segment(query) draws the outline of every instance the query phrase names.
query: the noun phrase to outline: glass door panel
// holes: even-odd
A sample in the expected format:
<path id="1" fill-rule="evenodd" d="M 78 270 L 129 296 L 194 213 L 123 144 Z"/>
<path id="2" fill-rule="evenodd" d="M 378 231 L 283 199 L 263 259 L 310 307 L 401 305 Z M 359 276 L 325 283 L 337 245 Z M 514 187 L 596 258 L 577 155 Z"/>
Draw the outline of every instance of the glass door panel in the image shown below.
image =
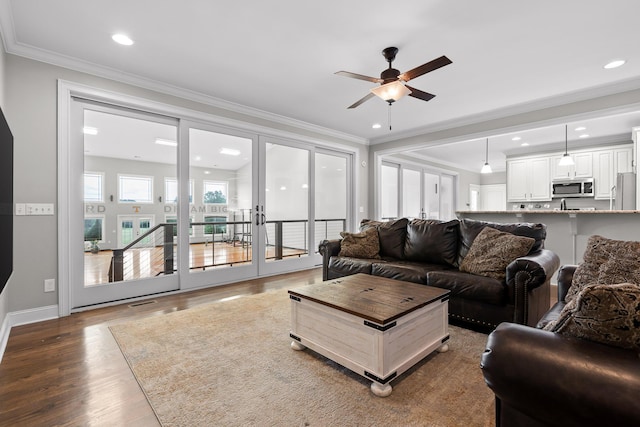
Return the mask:
<path id="1" fill-rule="evenodd" d="M 315 193 L 315 214 L 314 219 L 315 227 L 314 234 L 313 253 L 317 252 L 318 244 L 323 240 L 339 239 L 341 231 L 347 230 L 347 221 L 349 213 L 350 188 L 350 157 L 344 155 L 323 153 L 317 152 L 315 156 L 315 178 L 314 183 Z"/>
<path id="2" fill-rule="evenodd" d="M 441 182 L 440 207 L 440 219 L 445 221 L 450 220 L 455 218 L 454 208 L 455 204 L 454 195 L 454 176 L 442 174 L 440 182 Z"/>
<path id="3" fill-rule="evenodd" d="M 71 307 L 78 307 L 173 290 L 179 287 L 175 266 L 177 262 L 173 236 L 175 227 L 155 223 L 155 217 L 164 217 L 164 205 L 161 201 L 164 176 L 177 176 L 177 120 L 120 109 L 111 106 L 77 100 L 72 103 L 70 148 L 72 161 L 71 174 L 82 179 L 73 180 L 74 189 L 70 200 L 70 239 L 73 262 L 84 270 L 83 281 L 71 281 Z M 140 282 L 132 287 L 129 282 Z"/>
<path id="4" fill-rule="evenodd" d="M 402 206 L 403 204 L 402 216 L 410 218 L 422 218 L 425 216 L 421 206 L 421 171 L 409 169 L 402 169 Z"/>
<path id="5" fill-rule="evenodd" d="M 264 218 L 265 236 L 264 261 L 269 262 L 275 262 L 290 258 L 306 257 L 309 253 L 309 186 L 310 179 L 309 168 L 309 150 L 271 143 L 266 143 L 265 170 L 266 174 L 265 189 L 264 217 L 261 209 L 260 216 Z"/>
<path id="6" fill-rule="evenodd" d="M 383 220 L 388 220 L 398 218 L 398 201 L 399 169 L 397 165 L 393 165 L 383 164 L 381 168 L 381 191 L 380 204 L 381 208 L 380 217 Z"/>
<path id="7" fill-rule="evenodd" d="M 253 211 L 252 207 L 254 200 L 253 170 L 254 140 L 250 137 L 238 136 L 220 132 L 193 124 L 188 129 L 189 153 L 189 182 L 193 182 L 193 195 L 189 210 L 192 230 L 189 240 L 189 250 L 188 255 L 190 276 L 204 276 L 190 281 L 190 286 L 246 277 L 255 275 L 256 267 L 252 273 L 246 271 L 239 276 L 235 276 L 239 269 L 254 266 Z"/>
<path id="8" fill-rule="evenodd" d="M 436 174 L 426 173 L 425 171 L 424 176 L 424 210 L 426 219 L 440 219 L 440 202 L 439 198 L 440 176 Z"/>

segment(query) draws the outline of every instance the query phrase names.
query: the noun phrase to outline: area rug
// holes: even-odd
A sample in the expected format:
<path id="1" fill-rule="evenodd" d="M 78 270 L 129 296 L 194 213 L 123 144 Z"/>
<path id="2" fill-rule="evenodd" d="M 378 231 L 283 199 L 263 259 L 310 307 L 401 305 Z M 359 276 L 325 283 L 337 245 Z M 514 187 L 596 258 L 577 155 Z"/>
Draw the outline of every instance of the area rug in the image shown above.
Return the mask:
<path id="1" fill-rule="evenodd" d="M 494 396 L 484 382 L 479 364 L 487 336 L 450 325 L 449 352 L 432 354 L 392 382 L 393 392 L 389 397 L 381 398 L 371 394 L 369 381 L 310 350 L 294 351 L 289 347 L 290 303 L 286 289 L 209 304 L 186 310 L 112 326 L 111 330 L 149 402 L 163 426 L 445 426 L 494 426 Z"/>

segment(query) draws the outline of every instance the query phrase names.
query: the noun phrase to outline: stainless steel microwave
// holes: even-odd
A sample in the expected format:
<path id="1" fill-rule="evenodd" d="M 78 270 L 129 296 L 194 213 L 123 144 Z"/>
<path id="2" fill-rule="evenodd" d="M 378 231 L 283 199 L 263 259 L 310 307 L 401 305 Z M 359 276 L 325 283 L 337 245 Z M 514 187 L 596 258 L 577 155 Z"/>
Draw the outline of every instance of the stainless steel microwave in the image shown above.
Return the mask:
<path id="1" fill-rule="evenodd" d="M 552 185 L 552 197 L 555 198 L 588 197 L 594 197 L 594 182 L 593 178 L 587 178 L 583 179 L 571 179 L 553 180 Z"/>

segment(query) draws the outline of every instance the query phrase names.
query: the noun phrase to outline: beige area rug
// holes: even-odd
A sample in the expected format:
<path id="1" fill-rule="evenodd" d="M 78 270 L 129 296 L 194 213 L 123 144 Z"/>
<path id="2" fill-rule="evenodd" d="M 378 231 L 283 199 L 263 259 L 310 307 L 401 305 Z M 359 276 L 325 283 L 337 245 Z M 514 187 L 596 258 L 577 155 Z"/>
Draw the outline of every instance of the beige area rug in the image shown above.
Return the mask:
<path id="1" fill-rule="evenodd" d="M 393 393 L 383 399 L 372 394 L 369 381 L 310 350 L 295 351 L 290 348 L 289 328 L 290 320 L 290 303 L 286 289 L 216 303 L 133 322 L 111 326 L 111 330 L 130 366 L 163 426 L 479 426 L 494 426 L 494 405 L 493 394 L 484 383 L 479 363 L 486 341 L 486 335 L 451 326 L 449 352 L 432 354 L 392 382 Z"/>

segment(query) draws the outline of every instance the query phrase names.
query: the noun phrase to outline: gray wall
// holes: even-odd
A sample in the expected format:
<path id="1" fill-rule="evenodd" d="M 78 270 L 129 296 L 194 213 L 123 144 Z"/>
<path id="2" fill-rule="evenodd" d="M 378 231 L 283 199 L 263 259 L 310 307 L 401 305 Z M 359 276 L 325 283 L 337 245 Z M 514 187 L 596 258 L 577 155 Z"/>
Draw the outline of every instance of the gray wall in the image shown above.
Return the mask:
<path id="1" fill-rule="evenodd" d="M 354 148 L 358 153 L 360 160 L 367 159 L 368 147 L 363 145 L 265 120 L 249 117 L 242 114 L 90 75 L 13 55 L 5 55 L 5 69 L 7 84 L 5 94 L 7 109 L 7 119 L 11 126 L 15 141 L 15 203 L 56 203 L 57 185 L 57 150 L 56 146 L 57 130 L 57 80 L 62 79 L 107 90 L 208 113 L 213 115 L 252 123 Z M 57 277 L 57 216 L 16 216 L 15 221 L 14 272 L 8 293 L 8 311 L 16 311 L 58 304 L 57 292 L 43 293 L 43 280 Z M 356 206 L 368 206 L 368 195 L 367 168 L 357 168 L 358 190 L 356 194 Z M 357 220 L 367 215 L 366 208 L 364 213 L 359 213 Z"/>

